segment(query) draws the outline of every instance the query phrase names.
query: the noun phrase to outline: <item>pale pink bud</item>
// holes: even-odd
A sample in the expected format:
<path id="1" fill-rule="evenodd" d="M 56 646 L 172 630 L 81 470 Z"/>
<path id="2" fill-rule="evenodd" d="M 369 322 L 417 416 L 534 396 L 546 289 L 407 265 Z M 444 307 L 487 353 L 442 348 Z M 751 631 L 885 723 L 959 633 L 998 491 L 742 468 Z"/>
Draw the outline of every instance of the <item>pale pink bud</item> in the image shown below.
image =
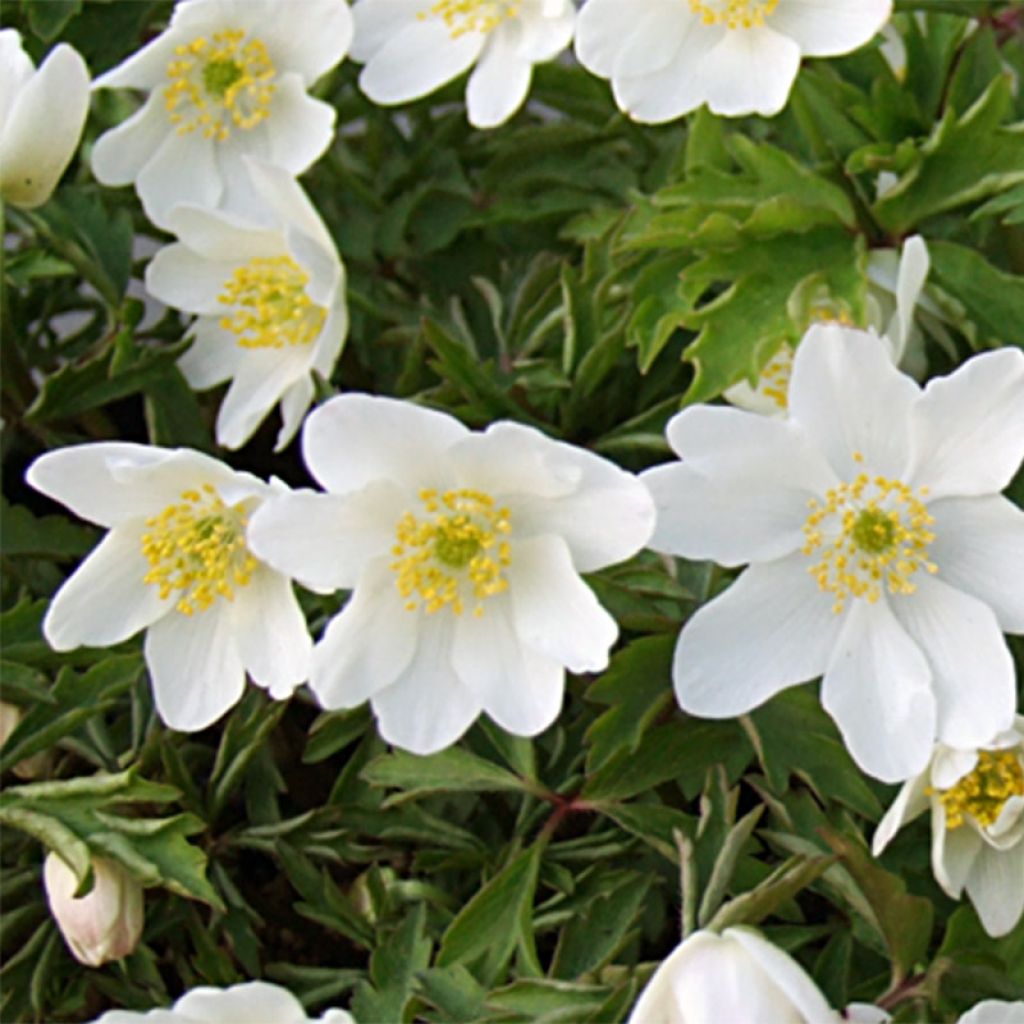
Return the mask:
<path id="1" fill-rule="evenodd" d="M 97 857 L 93 859 L 94 886 L 83 897 L 75 898 L 77 880 L 75 874 L 57 854 L 51 852 L 45 860 L 43 878 L 51 911 L 74 957 L 83 964 L 94 967 L 130 954 L 138 943 L 144 923 L 143 894 L 141 885 L 118 864 L 105 858 Z"/>

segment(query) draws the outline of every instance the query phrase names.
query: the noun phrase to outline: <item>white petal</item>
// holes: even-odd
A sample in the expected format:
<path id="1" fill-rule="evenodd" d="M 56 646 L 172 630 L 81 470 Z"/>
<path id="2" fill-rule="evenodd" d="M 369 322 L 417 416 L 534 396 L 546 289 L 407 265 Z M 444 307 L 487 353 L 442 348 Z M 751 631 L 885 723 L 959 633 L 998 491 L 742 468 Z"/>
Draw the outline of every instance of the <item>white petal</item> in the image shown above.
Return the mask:
<path id="1" fill-rule="evenodd" d="M 59 590 L 52 600 L 43 624 L 44 635 L 55 650 L 70 650 L 81 645 L 108 646 L 121 642 L 152 623 L 167 612 L 172 602 L 160 600 L 158 587 L 142 582 L 150 567 L 142 552 L 141 541 L 142 523 L 112 529 Z"/>
<path id="2" fill-rule="evenodd" d="M 280 402 L 282 425 L 275 442 L 274 452 L 282 451 L 292 440 L 300 427 L 304 417 L 314 398 L 314 386 L 310 376 L 304 375 L 297 380 L 282 394 Z"/>
<path id="3" fill-rule="evenodd" d="M 959 899 L 974 860 L 986 845 L 976 830 L 968 825 L 951 829 L 947 828 L 944 808 L 940 801 L 934 800 L 932 804 L 932 841 L 931 854 L 933 873 L 940 886 L 953 899 Z"/>
<path id="4" fill-rule="evenodd" d="M 833 614 L 827 595 L 823 595 L 806 570 L 807 558 L 799 554 L 770 563 L 752 565 L 721 595 L 698 610 L 684 626 L 676 648 L 673 670 L 676 696 L 683 709 L 695 715 L 714 718 L 733 717 L 753 709 L 783 689 L 824 673 L 843 618 Z"/>
<path id="5" fill-rule="evenodd" d="M 443 612 L 422 620 L 416 650 L 411 662 L 394 683 L 371 696 L 371 705 L 378 720 L 379 733 L 386 741 L 416 754 L 425 755 L 444 749 L 457 741 L 483 709 L 479 698 L 465 687 L 455 672 L 452 663 L 453 617 Z"/>
<path id="6" fill-rule="evenodd" d="M 959 1018 L 958 1024 L 1024 1024 L 1024 1001 L 1017 1001 L 1012 1003 L 993 999 L 977 1003 Z"/>
<path id="7" fill-rule="evenodd" d="M 0 34 L 0 139 L 17 95 L 32 77 L 35 70 L 32 60 L 24 50 L 20 33 L 14 29 L 1 29 Z"/>
<path id="8" fill-rule="evenodd" d="M 894 615 L 885 598 L 872 605 L 861 599 L 852 603 L 824 677 L 821 694 L 822 704 L 836 722 L 852 756 L 863 771 L 885 782 L 901 781 L 923 772 L 931 757 L 936 725 L 936 703 L 931 688 L 931 674 L 925 657 Z"/>
<path id="9" fill-rule="evenodd" d="M 574 672 L 600 671 L 607 666 L 609 650 L 619 634 L 617 625 L 575 570 L 567 547 L 562 539 L 554 536 L 539 536 L 513 545 L 511 565 L 508 570 L 510 595 L 516 631 L 523 643 L 536 652 L 554 659 Z"/>
<path id="10" fill-rule="evenodd" d="M 278 225 L 297 230 L 317 244 L 337 261 L 334 244 L 316 209 L 304 190 L 291 173 L 284 168 L 250 156 L 244 156 L 242 161 L 253 186 L 254 192 L 264 210 L 272 214 L 272 220 Z"/>
<path id="11" fill-rule="evenodd" d="M 182 731 L 197 731 L 213 723 L 240 699 L 245 685 L 245 672 L 232 630 L 232 619 L 225 601 L 219 600 L 207 610 L 188 616 L 174 610 L 152 625 L 146 633 L 145 655 L 151 678 L 156 706 L 161 719 L 170 727 Z"/>
<path id="12" fill-rule="evenodd" d="M 265 123 L 269 140 L 269 155 L 274 163 L 296 175 L 305 171 L 326 151 L 333 138 L 336 112 L 332 106 L 307 94 L 298 76 L 286 75 L 281 78 L 274 97 L 272 114 Z"/>
<path id="13" fill-rule="evenodd" d="M 889 19 L 892 12 L 892 0 L 858 0 L 857 4 L 846 0 L 782 0 L 772 14 L 771 23 L 773 28 L 796 40 L 805 56 L 835 56 L 851 52 L 871 40 Z"/>
<path id="14" fill-rule="evenodd" d="M 214 316 L 223 315 L 229 308 L 218 300 L 235 266 L 205 258 L 182 244 L 173 244 L 158 251 L 147 266 L 145 274 L 146 289 L 153 296 L 171 307 L 191 313 Z"/>
<path id="15" fill-rule="evenodd" d="M 932 786 L 939 791 L 951 788 L 965 775 L 974 769 L 978 760 L 978 750 L 960 750 L 939 744 L 937 747 L 930 770 L 930 778 Z"/>
<path id="16" fill-rule="evenodd" d="M 603 78 L 611 78 L 615 73 L 620 53 L 630 45 L 632 36 L 638 25 L 638 12 L 636 4 L 624 4 L 619 0 L 588 0 L 578 15 L 574 48 L 577 59 L 586 69 Z M 663 16 L 661 23 L 663 29 L 659 34 L 662 38 L 679 36 L 680 32 L 672 32 L 667 29 L 671 22 Z M 682 16 L 677 12 L 673 20 L 682 25 Z M 679 12 L 682 5 L 674 5 Z"/>
<path id="17" fill-rule="evenodd" d="M 311 474 L 327 490 L 343 493 L 360 489 L 370 482 L 383 479 L 395 480 L 411 490 L 435 485 L 446 476 L 445 456 L 447 448 L 470 433 L 454 417 L 395 399 L 356 394 L 347 394 L 329 400 L 308 416 L 304 427 L 302 443 L 304 457 Z"/>
<path id="18" fill-rule="evenodd" d="M 93 88 L 125 88 L 148 89 L 153 88 L 166 80 L 168 63 L 173 59 L 175 47 L 185 41 L 179 34 L 165 32 L 158 36 L 144 47 L 134 53 L 120 64 L 98 77 L 93 84 Z M 157 96 L 160 90 L 155 90 L 153 95 Z M 163 96 L 159 97 L 163 109 Z"/>
<path id="19" fill-rule="evenodd" d="M 905 240 L 899 264 L 895 293 L 896 297 L 895 337 L 890 337 L 894 347 L 894 357 L 897 364 L 901 361 L 906 350 L 913 324 L 914 310 L 930 268 L 930 259 L 925 241 L 919 234 Z"/>
<path id="20" fill-rule="evenodd" d="M 992 608 L 1002 629 L 1010 633 L 1024 633 L 1024 512 L 1005 498 L 994 495 L 984 497 L 940 500 L 929 505 L 929 511 L 935 518 L 933 529 L 936 538 L 929 548 L 929 557 L 939 568 L 940 579 L 977 598 Z"/>
<path id="21" fill-rule="evenodd" d="M 289 578 L 262 566 L 254 574 L 249 584 L 237 589 L 231 608 L 233 633 L 243 665 L 255 683 L 269 690 L 275 700 L 289 697 L 294 689 L 308 678 L 313 644 Z"/>
<path id="22" fill-rule="evenodd" d="M 135 185 L 147 216 L 158 227 L 169 228 L 169 214 L 175 205 L 185 203 L 216 208 L 225 188 L 217 167 L 213 140 L 203 138 L 196 133 L 184 136 L 170 132 L 138 173 Z"/>
<path id="23" fill-rule="evenodd" d="M 514 39 L 507 39 L 506 34 L 495 32 L 489 40 L 469 78 L 466 95 L 468 121 L 475 127 L 482 129 L 495 127 L 505 122 L 522 106 L 528 94 L 532 75 L 532 63 L 518 55 Z"/>
<path id="24" fill-rule="evenodd" d="M 393 684 L 409 666 L 415 654 L 420 626 L 420 614 L 406 609 L 397 588 L 394 575 L 384 558 L 368 566 L 344 609 L 328 625 L 323 636 L 314 649 L 310 686 L 320 703 L 328 709 L 354 707 Z"/>
<path id="25" fill-rule="evenodd" d="M 142 169 L 160 146 L 172 127 L 168 123 L 163 96 L 158 92 L 153 92 L 140 110 L 119 125 L 103 134 L 96 142 L 91 152 L 91 163 L 94 176 L 103 184 L 109 186 L 127 185 L 135 181 Z"/>
<path id="26" fill-rule="evenodd" d="M 942 742 L 954 747 L 967 748 L 983 746 L 996 734 L 1013 726 L 1016 697 L 1016 686 L 1012 659 L 993 612 L 981 602 L 933 577 L 920 579 L 913 594 L 894 597 L 892 603 L 894 613 L 926 657 L 933 676 L 932 685 L 937 704 L 937 735 Z"/>
<path id="27" fill-rule="evenodd" d="M 355 29 L 349 56 L 361 63 L 365 63 L 380 49 L 388 43 L 401 28 L 413 21 L 423 10 L 423 0 L 357 0 L 352 10 Z"/>
<path id="28" fill-rule="evenodd" d="M 748 29 L 727 31 L 722 39 L 700 62 L 699 75 L 708 105 L 713 113 L 730 117 L 752 114 L 772 116 L 778 113 L 785 105 L 800 64 L 800 49 L 792 39 L 766 26 Z"/>
<path id="29" fill-rule="evenodd" d="M 89 72 L 81 56 L 70 46 L 62 43 L 53 49 L 35 74 L 20 91 L 12 105 L 2 133 L 2 160 L 0 164 L 0 186 L 4 200 L 26 208 L 38 206 L 49 198 L 78 146 L 89 103 Z"/>
<path id="30" fill-rule="evenodd" d="M 497 27 L 496 33 L 510 32 L 514 26 L 522 29 L 516 35 L 518 52 L 521 58 L 532 63 L 554 60 L 572 42 L 576 18 L 576 12 L 573 0 L 527 0 L 521 9 L 522 17 L 504 22 Z"/>
<path id="31" fill-rule="evenodd" d="M 927 810 L 930 803 L 928 773 L 922 773 L 903 784 L 897 796 L 880 821 L 873 836 L 871 848 L 873 857 L 879 857 L 896 833 L 908 822 Z"/>
<path id="32" fill-rule="evenodd" d="M 674 9 L 661 5 L 636 5 L 623 9 L 621 4 L 615 4 L 618 10 L 611 20 L 604 18 L 601 25 L 592 31 L 593 42 L 597 42 L 613 51 L 613 57 L 609 60 L 600 53 L 596 54 L 599 63 L 609 65 L 608 76 L 616 79 L 652 75 L 674 63 L 678 65 L 686 59 L 685 52 L 681 61 L 680 54 L 686 44 L 686 38 L 697 22 L 682 5 L 674 5 Z M 617 17 L 627 16 L 624 23 L 618 23 Z"/>
<path id="33" fill-rule="evenodd" d="M 238 364 L 231 384 L 219 409 L 216 426 L 217 443 L 228 449 L 236 449 L 245 444 L 277 403 L 286 389 L 308 371 L 308 353 L 289 347 L 281 349 L 259 349 L 246 351 L 247 358 Z"/>
<path id="34" fill-rule="evenodd" d="M 298 72 L 307 87 L 342 60 L 351 42 L 353 33 L 353 19 L 348 4 L 333 0 L 304 0 L 293 12 L 283 13 L 280 3 L 269 3 L 266 8 L 265 29 L 255 21 L 252 31 L 255 36 L 264 35 L 278 67 Z"/>
<path id="35" fill-rule="evenodd" d="M 995 494 L 1007 486 L 1024 458 L 1024 352 L 1017 349 L 1004 349 L 972 357 L 950 376 L 931 379 L 912 413 L 911 428 L 914 457 L 913 486 L 929 486 L 933 497 Z"/>
<path id="36" fill-rule="evenodd" d="M 561 708 L 564 694 L 564 669 L 557 660 L 538 654 L 523 645 L 513 628 L 511 609 L 507 600 L 500 597 L 486 602 L 482 617 L 464 613 L 456 622 L 452 661 L 455 670 L 466 689 L 476 696 L 485 712 L 505 730 L 519 736 L 533 736 L 547 728 L 556 718 Z"/>
<path id="37" fill-rule="evenodd" d="M 306 1024 L 307 1019 L 305 1011 L 296 997 L 280 986 L 259 981 L 250 981 L 223 989 L 201 986 L 187 991 L 174 1005 L 174 1019 L 197 1024 L 226 1024 L 245 1021 L 265 1021 L 274 1024 Z M 149 1024 L 148 1013 L 144 1024 Z"/>
<path id="38" fill-rule="evenodd" d="M 310 589 L 329 592 L 338 589 L 351 589 L 359 582 L 366 566 L 375 559 L 388 555 L 395 542 L 395 526 L 407 507 L 408 494 L 389 482 L 379 482 L 356 494 L 343 497 L 306 491 L 295 492 L 268 501 L 254 513 L 248 528 L 247 541 L 257 557 Z"/>
<path id="39" fill-rule="evenodd" d="M 238 266 L 258 257 L 272 257 L 287 254 L 284 236 L 276 227 L 272 229 L 228 211 L 210 209 L 185 202 L 175 206 L 168 216 L 168 229 L 177 235 L 183 244 L 208 260 L 224 265 L 220 283 Z"/>
<path id="40" fill-rule="evenodd" d="M 986 931 L 990 936 L 999 937 L 1007 934 L 1014 928 L 1024 911 L 1024 841 L 1011 849 L 1000 851 L 984 846 L 974 861 L 966 881 L 966 890 Z"/>
<path id="41" fill-rule="evenodd" d="M 849 481 L 862 470 L 853 457 L 858 451 L 871 471 L 890 477 L 899 477 L 905 470 L 909 453 L 905 424 L 919 392 L 917 384 L 896 369 L 887 346 L 874 335 L 836 325 L 812 326 L 797 349 L 789 394 L 790 418 L 801 424 L 820 447 L 839 476 Z"/>
<path id="42" fill-rule="evenodd" d="M 234 376 L 240 363 L 248 356 L 246 350 L 239 346 L 234 335 L 220 327 L 218 319 L 203 316 L 193 324 L 192 331 L 194 338 L 193 344 L 179 359 L 177 365 L 192 388 L 201 391 L 217 385 Z"/>

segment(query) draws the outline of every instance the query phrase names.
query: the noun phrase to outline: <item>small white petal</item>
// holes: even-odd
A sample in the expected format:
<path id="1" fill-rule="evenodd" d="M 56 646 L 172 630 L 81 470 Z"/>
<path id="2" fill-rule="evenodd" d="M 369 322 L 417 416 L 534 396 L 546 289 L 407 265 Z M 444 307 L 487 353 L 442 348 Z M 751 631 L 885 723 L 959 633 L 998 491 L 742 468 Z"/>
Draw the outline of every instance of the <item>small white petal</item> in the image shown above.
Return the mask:
<path id="1" fill-rule="evenodd" d="M 208 259 L 182 244 L 172 244 L 158 251 L 147 266 L 145 274 L 146 289 L 153 296 L 171 307 L 195 314 L 214 316 L 225 314 L 229 308 L 218 300 L 234 267 L 221 261 Z"/>
<path id="2" fill-rule="evenodd" d="M 121 186 L 133 183 L 142 169 L 160 146 L 167 132 L 167 122 L 163 96 L 157 92 L 153 92 L 141 109 L 119 125 L 103 134 L 96 142 L 91 152 L 91 165 L 95 178 L 106 186 Z"/>
<path id="3" fill-rule="evenodd" d="M 516 40 L 507 38 L 506 34 L 494 32 L 481 54 L 467 84 L 466 99 L 468 120 L 475 127 L 483 129 L 495 127 L 505 122 L 522 106 L 528 94 L 532 76 L 532 63 L 517 54 Z"/>
<path id="4" fill-rule="evenodd" d="M 959 750 L 955 748 L 939 745 L 936 750 L 931 767 L 930 774 L 931 783 L 934 788 L 940 790 L 952 788 L 958 781 L 975 768 L 978 760 L 978 750 Z"/>
<path id="5" fill-rule="evenodd" d="M 271 116 L 264 122 L 269 142 L 269 158 L 276 164 L 296 175 L 301 174 L 323 155 L 333 139 L 336 111 L 332 106 L 307 94 L 298 76 L 289 74 L 281 77 L 274 99 L 274 108 Z"/>
<path id="6" fill-rule="evenodd" d="M 308 371 L 309 353 L 290 346 L 282 349 L 267 348 L 248 350 L 246 358 L 237 365 L 233 379 L 219 409 L 216 426 L 217 443 L 228 449 L 238 449 L 246 443 L 280 399 L 283 392 Z"/>
<path id="7" fill-rule="evenodd" d="M 782 0 L 771 16 L 772 27 L 797 41 L 804 55 L 820 57 L 836 56 L 850 52 L 870 41 L 889 19 L 892 12 L 892 0 L 858 0 L 855 4 L 848 0 Z"/>
<path id="8" fill-rule="evenodd" d="M 947 829 L 944 806 L 936 799 L 932 799 L 932 835 L 931 856 L 933 873 L 938 883 L 951 898 L 959 899 L 974 860 L 986 845 L 978 832 L 970 826 Z"/>
<path id="9" fill-rule="evenodd" d="M 392 38 L 403 26 L 416 19 L 423 10 L 423 0 L 357 0 L 352 10 L 355 31 L 350 50 L 352 59 L 364 64 Z"/>
<path id="10" fill-rule="evenodd" d="M 194 134 L 181 136 L 173 132 L 166 135 L 159 146 L 139 172 L 135 182 L 137 191 L 147 216 L 158 227 L 169 228 L 169 214 L 176 205 L 184 203 L 215 208 L 223 195 L 224 187 L 217 170 L 217 164 L 213 141 Z"/>
<path id="11" fill-rule="evenodd" d="M 1002 851 L 987 847 L 982 848 L 973 862 L 965 887 L 985 930 L 990 936 L 999 937 L 1007 934 L 1014 928 L 1024 912 L 1024 841 L 1010 849 Z"/>
<path id="12" fill-rule="evenodd" d="M 314 385 L 309 375 L 304 375 L 294 382 L 281 396 L 280 403 L 282 425 L 275 442 L 274 452 L 280 452 L 291 442 L 298 430 L 314 398 Z"/>
<path id="13" fill-rule="evenodd" d="M 306 86 L 310 86 L 342 60 L 352 40 L 353 32 L 353 19 L 348 4 L 333 0 L 303 0 L 293 12 L 283 12 L 279 2 L 266 4 L 263 17 L 254 17 L 251 29 L 252 35 L 265 38 L 271 50 L 275 64 L 298 72 Z"/>
<path id="14" fill-rule="evenodd" d="M 125 88 L 148 89 L 154 88 L 166 80 L 168 63 L 173 59 L 176 46 L 184 41 L 181 37 L 171 33 L 163 33 L 118 65 L 98 77 L 93 84 L 93 88 Z M 167 115 L 164 111 L 164 121 L 167 122 Z M 161 95 L 161 108 L 163 111 L 163 99 Z"/>
<path id="15" fill-rule="evenodd" d="M 879 857 L 897 832 L 908 822 L 921 814 L 928 809 L 930 803 L 929 790 L 929 781 L 927 773 L 922 773 L 903 784 L 899 793 L 880 821 L 874 834 L 871 848 L 873 856 Z"/>
<path id="16" fill-rule="evenodd" d="M 217 385 L 233 377 L 248 354 L 246 350 L 238 345 L 236 336 L 223 329 L 216 318 L 204 317 L 194 322 L 191 331 L 194 339 L 192 344 L 179 359 L 177 365 L 192 388 L 201 391 Z"/>
<path id="17" fill-rule="evenodd" d="M 930 259 L 925 241 L 920 235 L 914 235 L 904 242 L 899 265 L 895 292 L 896 296 L 896 313 L 894 319 L 895 331 L 890 332 L 890 339 L 893 343 L 895 363 L 899 364 L 904 356 L 913 325 L 914 310 L 930 268 Z"/>

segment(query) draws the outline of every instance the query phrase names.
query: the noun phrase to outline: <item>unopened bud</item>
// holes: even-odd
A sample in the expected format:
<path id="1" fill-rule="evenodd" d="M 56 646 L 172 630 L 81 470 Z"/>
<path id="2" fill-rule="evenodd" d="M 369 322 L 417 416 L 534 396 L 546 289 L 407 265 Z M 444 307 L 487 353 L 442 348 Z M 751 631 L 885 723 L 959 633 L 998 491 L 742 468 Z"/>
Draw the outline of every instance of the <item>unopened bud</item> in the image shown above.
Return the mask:
<path id="1" fill-rule="evenodd" d="M 50 755 L 48 751 L 43 751 L 17 762 L 13 767 L 14 774 L 20 778 L 27 780 L 35 779 L 46 775 L 50 766 Z M 11 733 L 15 730 L 23 715 L 20 707 L 0 700 L 0 747 L 4 744 Z"/>

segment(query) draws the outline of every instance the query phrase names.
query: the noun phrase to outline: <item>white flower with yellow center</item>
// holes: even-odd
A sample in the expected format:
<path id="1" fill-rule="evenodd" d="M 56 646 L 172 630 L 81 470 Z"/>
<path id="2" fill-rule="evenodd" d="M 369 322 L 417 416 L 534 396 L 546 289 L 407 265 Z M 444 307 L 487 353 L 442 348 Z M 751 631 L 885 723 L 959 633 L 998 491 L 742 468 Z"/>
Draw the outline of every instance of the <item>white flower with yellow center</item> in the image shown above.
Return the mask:
<path id="1" fill-rule="evenodd" d="M 996 937 L 1009 933 L 1024 913 L 1024 716 L 1017 715 L 1014 726 L 977 750 L 938 745 L 927 770 L 905 784 L 879 825 L 873 840 L 873 852 L 878 857 L 903 825 L 930 808 L 932 828 L 932 865 L 935 878 L 948 895 L 957 900 L 965 889 L 987 933 Z"/>
<path id="2" fill-rule="evenodd" d="M 653 526 L 653 506 L 640 481 L 605 460 L 521 425 L 501 421 L 482 433 L 469 431 L 451 416 L 392 399 L 347 394 L 327 402 L 308 417 L 303 430 L 304 457 L 311 473 L 328 493 L 297 492 L 269 503 L 254 516 L 249 536 L 256 555 L 314 590 L 353 590 L 347 606 L 329 624 L 314 651 L 310 685 L 325 708 L 354 707 L 369 698 L 385 740 L 417 753 L 431 753 L 452 744 L 483 711 L 511 733 L 533 736 L 557 717 L 563 699 L 564 671 L 586 672 L 603 670 L 618 627 L 579 575 L 628 558 L 642 548 Z"/>
<path id="3" fill-rule="evenodd" d="M 930 259 L 925 241 L 920 235 L 907 238 L 900 253 L 890 249 L 875 250 L 868 256 L 868 328 L 881 336 L 890 350 L 894 364 L 903 366 L 916 376 L 924 369 L 919 327 L 915 323 L 915 313 L 930 267 Z M 754 386 L 744 380 L 727 389 L 722 397 L 737 407 L 769 415 L 783 416 L 787 413 L 789 383 L 793 368 L 794 347 L 784 342 L 766 364 Z M 819 322 L 837 322 L 852 326 L 845 314 L 828 304 L 810 309 L 811 318 Z M 932 311 L 938 310 L 934 303 L 925 298 L 923 303 Z"/>
<path id="4" fill-rule="evenodd" d="M 466 98 L 469 121 L 478 128 L 491 128 L 509 119 L 524 103 L 531 83 L 533 65 L 553 59 L 571 43 L 575 16 L 574 0 L 356 0 L 353 10 L 355 28 L 351 57 L 365 65 L 358 84 L 371 101 L 389 106 L 423 97 L 472 67 Z"/>
<path id="5" fill-rule="evenodd" d="M 867 43 L 890 18 L 893 0 L 628 0 L 587 0 L 578 18 L 575 48 L 578 59 L 590 72 L 610 80 L 618 106 L 634 120 L 651 124 L 669 121 L 707 104 L 713 113 L 728 116 L 758 114 L 771 117 L 784 107 L 803 57 L 829 57 L 847 53 Z"/>
<path id="6" fill-rule="evenodd" d="M 276 448 L 283 448 L 295 434 L 314 396 L 313 373 L 329 378 L 339 355 L 347 330 L 344 270 L 327 230 L 300 186 L 285 171 L 247 159 L 246 165 L 253 188 L 254 212 L 264 223 L 188 206 L 178 206 L 168 220 L 181 241 L 158 252 L 146 269 L 146 285 L 151 294 L 171 306 L 197 315 L 190 332 L 195 340 L 178 364 L 191 386 L 200 390 L 231 380 L 217 419 L 217 443 L 235 449 L 244 444 L 277 402 L 283 417 Z"/>
<path id="7" fill-rule="evenodd" d="M 243 154 L 255 155 L 297 176 L 322 155 L 332 139 L 336 113 L 330 105 L 307 95 L 306 89 L 344 57 L 352 34 L 351 15 L 345 0 L 183 0 L 177 4 L 167 30 L 128 59 L 96 80 L 94 87 L 141 89 L 150 93 L 143 107 L 127 121 L 103 135 L 94 146 L 92 161 L 95 175 L 104 185 L 135 185 L 149 219 L 164 228 L 171 210 L 179 202 L 211 208 L 233 209 L 235 182 L 246 179 L 239 160 Z"/>
<path id="8" fill-rule="evenodd" d="M 1024 634 L 1024 512 L 1000 495 L 1024 458 L 1024 353 L 1010 348 L 973 357 L 949 377 L 933 379 L 924 390 L 894 367 L 885 343 L 871 334 L 833 325 L 813 327 L 796 351 L 786 420 L 724 407 L 694 406 L 669 422 L 668 441 L 683 461 L 651 469 L 641 476 L 654 495 L 659 518 L 651 544 L 657 551 L 734 566 L 752 563 L 724 593 L 704 606 L 683 626 L 672 670 L 679 703 L 689 712 L 715 719 L 743 714 L 787 687 L 823 675 L 821 697 L 855 759 L 866 772 L 886 781 L 903 781 L 925 768 L 935 739 L 956 747 L 976 747 L 1012 723 L 1016 694 L 1013 665 L 1002 631 Z"/>
<path id="9" fill-rule="evenodd" d="M 195 451 L 105 441 L 62 449 L 40 456 L 28 470 L 27 479 L 32 486 L 109 532 L 54 596 L 43 623 L 43 633 L 54 650 L 65 651 L 84 645 L 100 647 L 117 644 L 145 628 L 145 655 L 159 715 L 172 728 L 191 732 L 211 724 L 241 698 L 246 674 L 280 700 L 306 679 L 312 643 L 289 580 L 254 556 L 246 541 L 246 527 L 253 513 L 272 496 L 287 490 L 282 483 L 268 484 Z"/>
<path id="10" fill-rule="evenodd" d="M 89 72 L 82 57 L 69 45 L 61 44 L 54 48 L 37 71 L 22 46 L 20 33 L 13 29 L 0 30 L 0 199 L 16 206 L 32 209 L 49 198 L 77 148 L 89 106 Z"/>

